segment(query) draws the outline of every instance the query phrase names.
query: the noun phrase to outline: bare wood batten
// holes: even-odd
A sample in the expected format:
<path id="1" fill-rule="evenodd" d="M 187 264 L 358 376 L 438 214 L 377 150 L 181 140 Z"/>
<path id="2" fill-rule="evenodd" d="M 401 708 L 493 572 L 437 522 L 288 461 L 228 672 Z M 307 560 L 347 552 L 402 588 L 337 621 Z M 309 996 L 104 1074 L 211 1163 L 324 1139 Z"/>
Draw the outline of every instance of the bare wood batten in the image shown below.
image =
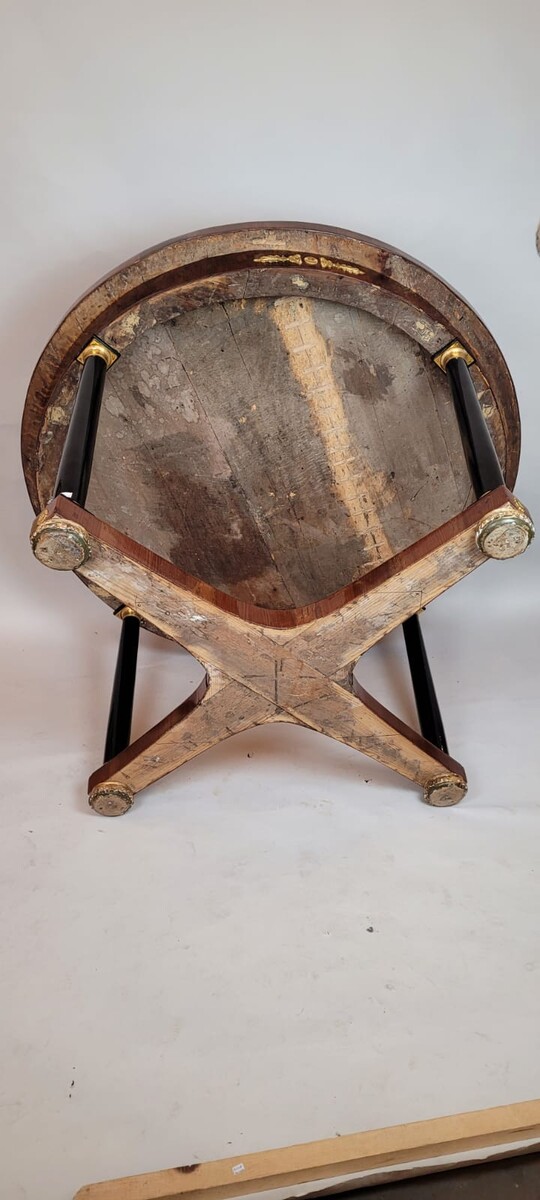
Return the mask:
<path id="1" fill-rule="evenodd" d="M 506 1106 L 418 1122 L 247 1155 L 210 1162 L 194 1164 L 85 1186 L 77 1192 L 75 1200 L 180 1200 L 193 1195 L 205 1200 L 254 1194 L 264 1191 L 361 1173 L 379 1168 L 419 1162 L 423 1160 L 505 1146 L 520 1142 L 537 1142 L 540 1138 L 540 1100 Z"/>

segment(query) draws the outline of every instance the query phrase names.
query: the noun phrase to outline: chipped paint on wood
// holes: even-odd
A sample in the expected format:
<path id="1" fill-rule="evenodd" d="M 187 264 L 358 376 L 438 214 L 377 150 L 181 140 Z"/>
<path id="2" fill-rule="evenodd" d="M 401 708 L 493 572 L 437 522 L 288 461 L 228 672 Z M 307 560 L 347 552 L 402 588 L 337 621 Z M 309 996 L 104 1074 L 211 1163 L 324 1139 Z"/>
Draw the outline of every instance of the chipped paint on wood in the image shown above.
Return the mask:
<path id="1" fill-rule="evenodd" d="M 287 255 L 281 254 L 268 254 L 264 255 L 256 256 L 254 260 L 255 262 L 267 265 L 285 263 L 291 263 L 300 266 L 303 260 L 301 254 L 291 254 Z"/>
<path id="2" fill-rule="evenodd" d="M 303 265 L 342 273 L 353 276 L 360 276 L 365 273 L 361 268 L 351 263 L 343 262 L 331 259 L 324 256 L 294 254 L 268 254 L 255 256 L 254 261 L 263 265 L 282 264 L 287 264 L 291 263 L 299 266 Z"/>

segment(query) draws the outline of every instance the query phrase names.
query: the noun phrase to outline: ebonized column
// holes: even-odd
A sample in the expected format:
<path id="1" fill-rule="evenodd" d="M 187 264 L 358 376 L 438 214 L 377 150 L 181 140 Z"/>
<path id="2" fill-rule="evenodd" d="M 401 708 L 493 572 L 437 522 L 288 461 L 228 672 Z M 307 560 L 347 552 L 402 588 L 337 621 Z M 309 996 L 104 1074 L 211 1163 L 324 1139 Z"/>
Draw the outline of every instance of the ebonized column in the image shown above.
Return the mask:
<path id="1" fill-rule="evenodd" d="M 122 616 L 122 626 L 112 693 L 103 761 L 108 762 L 129 745 L 130 740 L 139 638 L 140 623 L 138 617 L 126 609 L 126 614 Z"/>
<path id="2" fill-rule="evenodd" d="M 403 630 L 421 732 L 427 740 L 447 754 L 448 750 L 445 733 L 418 616 L 415 614 L 403 622 Z"/>
<path id="3" fill-rule="evenodd" d="M 470 475 L 476 498 L 494 490 L 505 483 L 498 458 L 483 414 L 482 409 L 468 366 L 463 357 L 450 357 L 446 364 L 446 372 L 449 378 L 457 417 Z"/>
<path id="4" fill-rule="evenodd" d="M 106 360 L 99 354 L 89 354 L 84 363 L 62 454 L 53 496 L 64 495 L 84 508 L 89 484 L 107 366 Z"/>

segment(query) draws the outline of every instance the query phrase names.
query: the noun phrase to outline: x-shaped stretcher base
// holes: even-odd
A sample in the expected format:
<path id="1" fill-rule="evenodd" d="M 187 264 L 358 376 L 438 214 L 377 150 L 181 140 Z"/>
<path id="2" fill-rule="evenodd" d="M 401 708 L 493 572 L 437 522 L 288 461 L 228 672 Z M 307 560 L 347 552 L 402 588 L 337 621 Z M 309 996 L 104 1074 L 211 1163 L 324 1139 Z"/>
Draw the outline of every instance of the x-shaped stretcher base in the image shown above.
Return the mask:
<path id="1" fill-rule="evenodd" d="M 289 721 L 316 730 L 359 750 L 421 786 L 429 803 L 447 805 L 458 802 L 467 790 L 464 768 L 379 704 L 353 680 L 353 669 L 361 655 L 397 626 L 486 560 L 477 536 L 479 527 L 494 514 L 502 521 L 522 511 L 518 501 L 503 487 L 485 496 L 436 531 L 376 569 L 346 591 L 345 602 L 331 610 L 325 602 L 312 606 L 315 615 L 294 627 L 278 628 L 265 624 L 265 610 L 260 609 L 260 624 L 244 618 L 242 604 L 228 597 L 222 608 L 212 600 L 212 588 L 191 580 L 178 569 L 60 495 L 36 520 L 32 535 L 35 552 L 42 562 L 64 569 L 75 568 L 85 580 L 132 609 L 138 617 L 186 648 L 206 669 L 206 677 L 190 698 L 90 777 L 90 805 L 106 815 L 118 815 L 130 808 L 135 794 L 203 751 L 233 734 L 272 721 Z"/>

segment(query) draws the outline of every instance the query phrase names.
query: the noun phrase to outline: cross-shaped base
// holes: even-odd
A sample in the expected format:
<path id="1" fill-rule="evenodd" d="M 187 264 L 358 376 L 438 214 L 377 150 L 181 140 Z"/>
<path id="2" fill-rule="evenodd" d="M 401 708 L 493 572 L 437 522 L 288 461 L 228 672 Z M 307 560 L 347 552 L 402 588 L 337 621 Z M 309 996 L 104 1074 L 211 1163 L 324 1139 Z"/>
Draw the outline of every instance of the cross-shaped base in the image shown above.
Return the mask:
<path id="1" fill-rule="evenodd" d="M 188 576 L 61 495 L 36 520 L 32 533 L 34 552 L 43 563 L 61 569 L 74 569 L 97 589 L 129 606 L 139 618 L 179 643 L 204 665 L 207 677 L 190 698 L 90 777 L 90 805 L 104 815 L 119 815 L 132 806 L 134 794 L 231 734 L 272 721 L 289 721 L 319 731 L 365 753 L 423 787 L 426 801 L 439 806 L 456 804 L 466 792 L 466 776 L 462 766 L 393 715 L 359 686 L 351 673 L 362 653 L 480 564 L 490 552 L 482 536 L 493 537 L 501 558 L 501 530 L 509 532 L 508 555 L 520 552 L 515 535 L 525 518 L 521 505 L 503 486 L 483 497 L 452 520 L 334 596 L 303 609 L 270 611 L 239 602 Z"/>

